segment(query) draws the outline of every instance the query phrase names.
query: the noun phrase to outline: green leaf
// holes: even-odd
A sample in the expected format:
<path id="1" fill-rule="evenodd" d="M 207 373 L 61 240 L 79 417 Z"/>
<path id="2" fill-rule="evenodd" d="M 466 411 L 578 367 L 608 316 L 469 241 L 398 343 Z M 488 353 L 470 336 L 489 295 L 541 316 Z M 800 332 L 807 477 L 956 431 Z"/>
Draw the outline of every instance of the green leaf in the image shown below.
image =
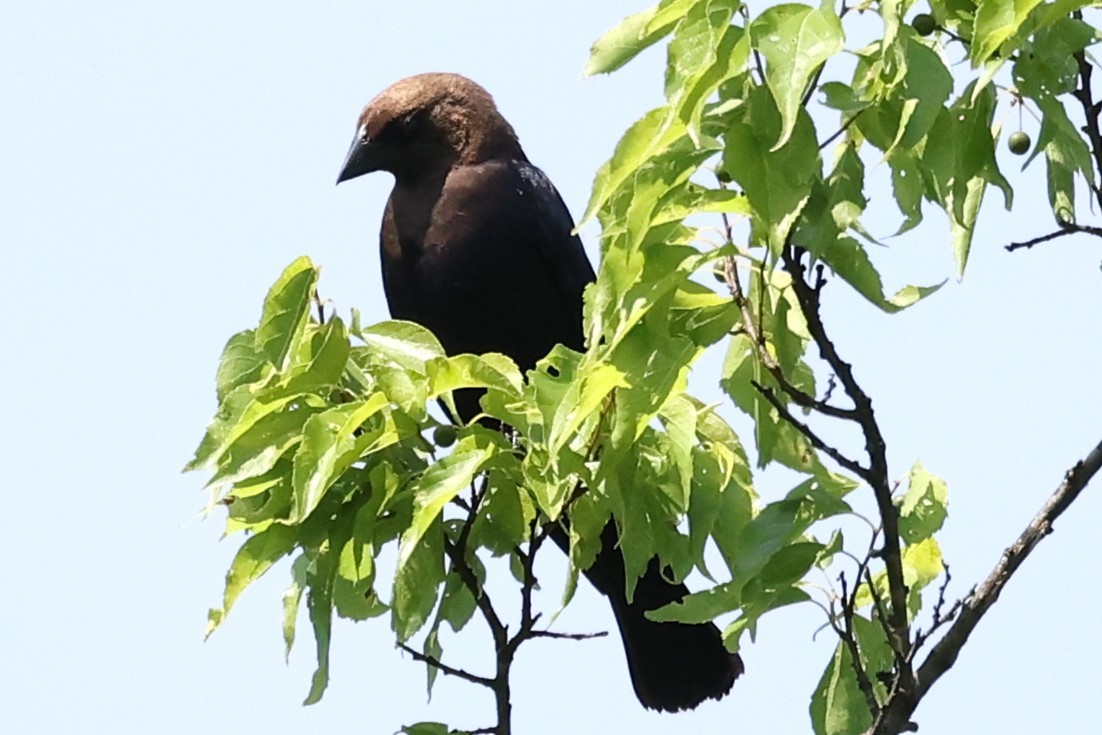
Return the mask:
<path id="1" fill-rule="evenodd" d="M 948 493 L 946 483 L 940 478 L 927 472 L 920 462 L 916 462 L 910 473 L 908 490 L 900 503 L 899 533 L 909 545 L 928 539 L 941 528 L 947 515 Z"/>
<path id="2" fill-rule="evenodd" d="M 445 505 L 472 484 L 485 465 L 497 452 L 497 446 L 486 441 L 485 435 L 466 435 L 456 446 L 453 452 L 431 466 L 424 472 L 414 487 L 414 511 L 412 521 L 408 528 L 403 532 L 398 559 L 399 571 L 408 562 L 429 527 L 437 521 Z"/>
<path id="3" fill-rule="evenodd" d="M 314 295 L 319 272 L 306 256 L 297 259 L 286 268 L 270 290 L 265 300 L 260 324 L 255 334 L 257 348 L 276 368 L 283 369 L 288 357 L 303 334 L 309 317 L 311 301 Z"/>
<path id="4" fill-rule="evenodd" d="M 818 145 L 810 118 L 802 108 L 798 111 L 791 131 L 785 133 L 782 127 L 782 118 L 768 89 L 758 87 L 752 91 L 745 104 L 737 110 L 726 136 L 726 146 L 723 156 L 724 166 L 743 189 L 754 211 L 754 223 L 766 233 L 771 252 L 778 252 L 810 194 L 811 182 L 816 179 L 820 167 Z M 783 135 L 783 145 L 776 145 Z"/>
<path id="5" fill-rule="evenodd" d="M 405 642 L 424 626 L 436 603 L 439 587 L 445 577 L 443 560 L 444 552 L 444 537 L 442 520 L 437 519 L 420 537 L 419 541 L 405 552 L 405 562 L 399 565 L 395 575 L 392 605 L 392 627 L 400 642 Z"/>
<path id="6" fill-rule="evenodd" d="M 1042 150 L 1045 154 L 1047 165 L 1047 176 L 1049 200 L 1057 222 L 1072 222 L 1076 221 L 1075 204 L 1075 176 L 1080 175 L 1093 187 L 1095 180 L 1091 154 L 1086 142 L 1068 116 L 1065 107 L 1059 99 L 1043 97 L 1036 101 L 1044 116 L 1038 141 L 1026 165 Z"/>
<path id="7" fill-rule="evenodd" d="M 993 183 L 1003 191 L 1005 206 L 1009 209 L 1012 204 L 1012 189 L 997 165 L 991 128 L 996 98 L 993 88 L 987 87 L 973 99 L 971 85 L 951 108 L 941 112 L 929 135 L 939 144 L 927 146 L 922 160 L 929 173 L 929 195 L 942 206 L 950 220 L 953 250 L 956 260 L 958 277 L 963 277 L 980 208 L 987 185 Z"/>
<path id="8" fill-rule="evenodd" d="M 911 592 L 916 592 L 928 586 L 941 574 L 944 569 L 943 560 L 939 545 L 934 537 L 930 537 L 904 548 L 902 556 L 905 583 Z"/>
<path id="9" fill-rule="evenodd" d="M 203 469 L 216 469 L 223 456 L 228 450 L 263 418 L 280 410 L 302 396 L 299 395 L 286 395 L 266 401 L 260 400 L 254 396 L 251 385 L 243 385 L 234 389 L 227 395 L 220 405 L 191 461 L 185 466 L 184 471 Z"/>
<path id="10" fill-rule="evenodd" d="M 401 732 L 407 735 L 449 735 L 451 732 L 448 726 L 444 723 L 430 722 L 420 722 L 411 725 L 403 726 Z"/>
<path id="11" fill-rule="evenodd" d="M 240 483 L 245 480 L 264 475 L 274 468 L 281 458 L 300 442 L 304 425 L 310 418 L 318 413 L 319 409 L 303 405 L 282 410 L 262 416 L 255 424 L 229 444 L 219 459 L 217 471 L 208 482 L 207 487 Z M 235 489 L 234 497 L 245 497 Z"/>
<path id="12" fill-rule="evenodd" d="M 289 661 L 289 657 L 295 641 L 297 620 L 301 599 L 306 583 L 309 560 L 306 554 L 302 554 L 295 559 L 292 565 L 292 583 L 282 594 L 283 610 L 282 628 L 285 645 L 285 659 Z"/>
<path id="13" fill-rule="evenodd" d="M 697 0 L 663 0 L 652 8 L 628 17 L 607 33 L 593 45 L 584 74 L 588 76 L 615 71 L 646 49 L 668 35 L 685 12 L 694 4 Z"/>
<path id="14" fill-rule="evenodd" d="M 749 27 L 752 43 L 766 60 L 766 81 L 775 99 L 782 119 L 778 138 L 770 142 L 770 150 L 774 151 L 785 145 L 794 131 L 798 117 L 803 111 L 802 100 L 809 82 L 816 71 L 826 60 L 844 48 L 844 35 L 840 21 L 829 2 L 819 9 L 797 4 L 784 4 L 771 7 L 762 12 Z"/>
<path id="15" fill-rule="evenodd" d="M 288 371 L 290 375 L 283 390 L 289 392 L 315 392 L 336 385 L 344 372 L 350 352 L 350 345 L 346 328 L 342 320 L 334 316 L 321 327 L 308 326 L 303 343 L 293 356 Z"/>
<path id="16" fill-rule="evenodd" d="M 222 608 L 209 610 L 208 623 L 205 635 L 209 637 L 222 623 L 236 600 L 244 589 L 261 576 L 278 560 L 292 551 L 296 541 L 296 534 L 293 528 L 279 524 L 274 524 L 246 540 L 239 549 L 227 573 Z"/>
<path id="17" fill-rule="evenodd" d="M 259 382 L 265 377 L 265 367 L 270 365 L 264 355 L 256 346 L 255 330 L 245 330 L 234 335 L 227 343 L 221 356 L 217 374 L 217 398 L 220 403 L 234 389 L 247 384 Z"/>
<path id="18" fill-rule="evenodd" d="M 520 398 L 523 388 L 523 378 L 513 359 L 503 355 L 491 353 L 480 356 L 469 354 L 456 355 L 446 358 L 436 358 L 425 364 L 430 383 L 430 399 L 445 393 L 464 388 L 488 388 L 502 392 L 512 399 Z"/>
<path id="19" fill-rule="evenodd" d="M 294 506 L 292 520 L 297 522 L 306 518 L 317 506 L 331 485 L 361 454 L 363 438 L 357 439 L 356 432 L 372 416 L 388 405 L 385 395 L 375 393 L 366 400 L 342 405 L 313 416 L 306 422 L 301 443 L 294 457 L 293 488 Z"/>
<path id="20" fill-rule="evenodd" d="M 740 73 L 745 63 L 748 50 L 735 54 L 736 46 L 743 36 L 743 29 L 731 24 L 732 17 L 741 4 L 741 0 L 704 0 L 693 3 L 676 27 L 667 49 L 667 67 L 665 89 L 670 108 L 685 122 L 690 136 L 694 142 L 699 141 L 702 115 L 705 103 L 719 85 L 733 73 Z"/>
<path id="21" fill-rule="evenodd" d="M 576 228 L 581 227 L 589 221 L 613 194 L 641 167 L 667 149 L 686 134 L 685 124 L 665 107 L 659 107 L 649 112 L 627 130 L 617 145 L 612 157 L 597 172 L 587 208 Z"/>
<path id="22" fill-rule="evenodd" d="M 329 676 L 329 658 L 332 624 L 332 585 L 335 561 L 334 554 L 327 550 L 316 557 L 307 569 L 307 607 L 313 630 L 316 644 L 317 666 L 312 677 L 310 692 L 302 704 L 311 705 L 320 701 L 328 684 Z"/>
<path id="23" fill-rule="evenodd" d="M 373 538 L 378 512 L 385 499 L 375 497 L 382 489 L 372 487 L 372 499 L 358 509 L 351 524 L 351 536 L 346 529 L 338 536 L 331 536 L 331 543 L 340 549 L 336 571 L 333 582 L 333 599 L 334 607 L 340 617 L 359 621 L 380 615 L 388 609 L 378 598 L 373 587 L 376 575 Z M 350 511 L 343 511 L 342 516 L 346 519 Z"/>
<path id="24" fill-rule="evenodd" d="M 1005 41 L 1015 34 L 1028 17 L 1030 13 L 1043 0 L 984 0 L 977 4 L 974 35 L 970 47 L 970 57 L 974 66 L 979 66 L 989 59 L 1002 45 Z"/>
<path id="25" fill-rule="evenodd" d="M 445 352 L 439 341 L 430 331 L 419 325 L 411 322 L 393 320 L 382 322 L 363 329 L 358 335 L 375 355 L 384 357 L 407 370 L 424 375 L 427 371 L 426 364 L 432 359 L 446 356 Z"/>
<path id="26" fill-rule="evenodd" d="M 858 684 L 850 649 L 840 641 L 812 696 L 810 708 L 813 730 L 817 735 L 856 735 L 866 732 L 873 722 L 867 701 Z M 883 686 L 878 683 L 877 673 L 891 670 L 892 654 L 879 623 L 856 615 L 853 620 L 854 631 L 861 657 L 861 663 L 875 689 L 882 694 Z"/>
<path id="27" fill-rule="evenodd" d="M 896 313 L 937 292 L 946 282 L 924 287 L 907 285 L 891 297 L 885 297 L 880 276 L 870 260 L 866 251 L 857 241 L 847 237 L 839 237 L 834 241 L 820 246 L 815 253 L 826 261 L 834 272 L 842 278 L 871 303 L 887 313 Z"/>
<path id="28" fill-rule="evenodd" d="M 861 92 L 861 99 L 872 99 L 876 104 L 854 120 L 861 133 L 887 156 L 900 151 L 908 153 L 926 138 L 953 90 L 953 77 L 942 56 L 908 32 L 898 40 L 900 54 L 878 52 L 859 56 L 852 87 Z"/>

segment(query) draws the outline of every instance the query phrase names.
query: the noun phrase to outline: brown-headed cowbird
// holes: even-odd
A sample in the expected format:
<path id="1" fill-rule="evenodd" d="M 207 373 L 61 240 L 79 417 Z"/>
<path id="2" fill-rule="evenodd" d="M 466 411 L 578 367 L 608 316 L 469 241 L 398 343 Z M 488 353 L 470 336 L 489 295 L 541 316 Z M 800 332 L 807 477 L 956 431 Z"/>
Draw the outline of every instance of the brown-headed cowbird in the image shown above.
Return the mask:
<path id="1" fill-rule="evenodd" d="M 384 287 L 392 317 L 416 322 L 432 330 L 449 354 L 497 352 L 510 356 L 522 370 L 529 370 L 558 343 L 584 351 L 582 320 L 583 288 L 595 278 L 565 203 L 543 172 L 529 163 L 514 132 L 483 87 L 455 74 L 423 74 L 398 81 L 371 101 L 360 116 L 355 137 L 337 183 L 376 171 L 390 172 L 396 180 L 382 222 L 381 253 Z M 693 708 L 706 699 L 724 697 L 743 668 L 740 658 L 727 652 L 714 624 L 654 623 L 643 614 L 687 595 L 685 585 L 666 582 L 655 559 L 638 583 L 631 604 L 626 600 L 624 567 L 615 526 L 611 521 L 602 534 L 602 550 L 585 576 L 611 603 L 620 629 L 636 694 L 645 707 L 670 711 Z M 455 397 L 460 420 L 469 421 L 479 413 L 479 394 L 469 391 Z M 564 548 L 567 536 L 560 530 L 552 536 Z"/>

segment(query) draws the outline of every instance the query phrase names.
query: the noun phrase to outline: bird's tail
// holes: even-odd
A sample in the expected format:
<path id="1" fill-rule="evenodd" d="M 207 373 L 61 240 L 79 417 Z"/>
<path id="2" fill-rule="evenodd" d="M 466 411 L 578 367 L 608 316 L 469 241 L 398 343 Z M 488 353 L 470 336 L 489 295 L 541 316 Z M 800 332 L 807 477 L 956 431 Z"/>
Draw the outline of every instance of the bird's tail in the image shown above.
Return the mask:
<path id="1" fill-rule="evenodd" d="M 632 604 L 628 604 L 621 588 L 608 594 L 621 633 L 633 686 L 640 701 L 647 708 L 666 711 L 677 711 L 694 708 L 706 699 L 720 699 L 730 691 L 735 680 L 745 670 L 741 658 L 725 649 L 720 631 L 714 624 L 659 623 L 648 620 L 643 613 L 685 596 L 689 590 L 683 585 L 672 585 L 660 576 L 656 563 L 652 565 L 637 586 Z"/>
<path id="2" fill-rule="evenodd" d="M 713 624 L 658 623 L 647 619 L 644 613 L 683 598 L 690 592 L 683 584 L 672 584 L 663 577 L 656 559 L 651 561 L 646 572 L 638 581 L 631 604 L 626 600 L 624 561 L 617 544 L 618 535 L 614 523 L 610 522 L 602 532 L 602 548 L 585 575 L 600 592 L 609 598 L 621 633 L 633 686 L 640 701 L 647 708 L 671 712 L 694 708 L 707 699 L 720 699 L 729 692 L 734 682 L 744 669 L 741 658 L 725 649 L 719 629 Z M 551 536 L 565 551 L 569 544 L 568 536 L 559 528 Z"/>

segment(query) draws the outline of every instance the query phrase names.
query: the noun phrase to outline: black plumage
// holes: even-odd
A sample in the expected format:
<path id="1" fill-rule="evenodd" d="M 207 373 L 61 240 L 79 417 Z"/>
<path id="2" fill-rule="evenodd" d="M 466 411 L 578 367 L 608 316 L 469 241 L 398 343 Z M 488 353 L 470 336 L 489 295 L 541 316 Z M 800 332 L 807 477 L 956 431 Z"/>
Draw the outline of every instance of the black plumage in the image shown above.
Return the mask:
<path id="1" fill-rule="evenodd" d="M 528 162 L 513 130 L 483 87 L 455 74 L 425 74 L 398 81 L 370 102 L 360 117 L 356 136 L 337 183 L 374 171 L 388 171 L 396 177 L 381 229 L 381 257 L 385 290 L 392 317 L 420 323 L 435 334 L 449 354 L 499 352 L 510 356 L 522 370 L 530 369 L 558 343 L 583 351 L 582 293 L 595 276 L 563 200 L 543 172 Z M 602 532 L 602 550 L 585 576 L 610 601 L 620 628 L 634 688 L 644 707 L 672 711 L 695 707 L 705 699 L 725 696 L 742 670 L 741 660 L 724 649 L 719 630 L 712 624 L 693 625 L 649 622 L 642 613 L 686 596 L 686 586 L 667 582 L 653 560 L 629 604 L 625 595 L 624 568 L 613 523 Z M 477 393 L 462 391 L 455 398 L 461 420 L 469 420 L 479 412 Z M 552 536 L 564 548 L 566 536 L 561 531 Z"/>

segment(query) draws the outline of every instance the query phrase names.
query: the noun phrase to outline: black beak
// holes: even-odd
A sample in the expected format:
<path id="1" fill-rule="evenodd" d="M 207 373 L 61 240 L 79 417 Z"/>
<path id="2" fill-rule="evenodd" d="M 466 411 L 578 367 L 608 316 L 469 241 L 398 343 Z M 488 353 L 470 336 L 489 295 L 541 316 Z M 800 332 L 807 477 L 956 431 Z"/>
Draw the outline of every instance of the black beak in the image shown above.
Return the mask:
<path id="1" fill-rule="evenodd" d="M 364 137 L 358 135 L 354 141 L 346 157 L 337 180 L 337 184 L 381 169 L 381 146 Z"/>

